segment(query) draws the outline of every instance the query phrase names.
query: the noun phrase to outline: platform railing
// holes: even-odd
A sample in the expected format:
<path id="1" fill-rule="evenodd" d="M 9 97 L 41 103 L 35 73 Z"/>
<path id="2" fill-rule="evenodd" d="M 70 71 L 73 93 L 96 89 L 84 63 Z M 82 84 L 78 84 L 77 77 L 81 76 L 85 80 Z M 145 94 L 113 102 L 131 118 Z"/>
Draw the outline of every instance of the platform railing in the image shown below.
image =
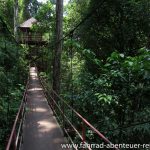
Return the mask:
<path id="1" fill-rule="evenodd" d="M 29 35 L 27 36 L 21 36 L 21 40 L 24 42 L 25 41 L 42 41 L 43 40 L 42 36 L 36 35 Z"/>
<path id="2" fill-rule="evenodd" d="M 54 113 L 57 117 L 61 123 L 64 131 L 67 136 L 71 142 L 71 143 L 75 145 L 73 138 L 72 140 L 72 135 L 69 134 L 73 132 L 76 134 L 73 136 L 78 136 L 78 137 L 82 144 L 86 145 L 87 147 L 85 148 L 90 150 L 92 149 L 88 143 L 89 143 L 89 139 L 87 142 L 87 136 L 86 132 L 87 128 L 95 134 L 100 140 L 100 141 L 110 145 L 112 145 L 111 141 L 109 140 L 88 121 L 78 112 L 68 104 L 68 102 L 63 99 L 54 91 L 47 86 L 47 82 L 42 78 L 40 78 L 41 83 L 44 90 L 44 93 L 48 101 L 48 102 Z M 72 122 L 70 118 L 68 118 L 66 114 L 71 113 L 74 117 L 72 118 L 77 118 L 77 119 L 73 121 Z M 75 127 L 75 121 L 78 121 L 79 123 L 79 127 Z M 115 150 L 119 150 L 118 148 L 114 148 Z M 54 100 L 56 99 L 53 99 L 57 97 L 57 101 Z M 75 148 L 73 149 L 79 149 L 77 148 L 73 147 Z M 68 108 L 69 112 L 67 110 Z"/>
<path id="3" fill-rule="evenodd" d="M 6 150 L 18 150 L 20 149 L 23 138 L 22 132 L 24 119 L 25 115 L 25 109 L 27 98 L 27 91 L 29 83 L 29 76 L 28 78 L 25 90 L 23 96 L 19 109 L 14 122 L 13 127 L 11 131 L 11 132 L 6 148 Z"/>

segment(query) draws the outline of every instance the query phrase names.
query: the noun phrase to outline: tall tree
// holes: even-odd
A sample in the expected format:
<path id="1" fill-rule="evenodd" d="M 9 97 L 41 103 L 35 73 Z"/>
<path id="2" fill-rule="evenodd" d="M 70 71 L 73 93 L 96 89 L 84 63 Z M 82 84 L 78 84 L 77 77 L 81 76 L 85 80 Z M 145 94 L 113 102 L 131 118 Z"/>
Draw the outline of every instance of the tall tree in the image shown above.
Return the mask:
<path id="1" fill-rule="evenodd" d="M 14 35 L 16 38 L 17 40 L 17 35 L 18 21 L 18 9 L 19 5 L 18 4 L 18 0 L 14 0 Z"/>
<path id="2" fill-rule="evenodd" d="M 61 40 L 63 36 L 63 0 L 57 0 L 56 3 L 56 48 L 54 54 L 53 70 L 53 90 L 57 92 L 59 95 L 60 91 L 60 69 L 61 67 L 60 62 L 61 58 L 62 46 L 62 40 Z"/>

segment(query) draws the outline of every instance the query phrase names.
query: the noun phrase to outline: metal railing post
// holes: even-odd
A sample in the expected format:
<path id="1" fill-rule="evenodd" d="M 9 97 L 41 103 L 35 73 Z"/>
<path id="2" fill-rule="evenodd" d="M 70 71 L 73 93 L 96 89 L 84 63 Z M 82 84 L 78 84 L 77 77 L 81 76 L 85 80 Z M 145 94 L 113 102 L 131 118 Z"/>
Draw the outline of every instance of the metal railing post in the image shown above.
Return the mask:
<path id="1" fill-rule="evenodd" d="M 82 121 L 82 139 L 83 145 L 85 143 L 86 137 L 85 124 L 83 120 Z"/>
<path id="2" fill-rule="evenodd" d="M 14 150 L 18 149 L 17 148 L 16 141 L 16 128 L 14 131 L 13 137 L 14 143 L 13 147 L 14 145 Z"/>
<path id="3" fill-rule="evenodd" d="M 54 103 L 55 99 L 54 99 L 52 101 L 52 108 L 55 112 L 54 108 L 55 110 Z M 54 98 L 54 94 L 52 91 L 52 97 Z"/>
<path id="4" fill-rule="evenodd" d="M 63 107 L 62 105 L 63 109 L 63 129 L 65 129 L 65 121 L 64 114 L 65 114 L 64 110 L 65 112 L 64 107 L 64 101 L 63 103 Z"/>

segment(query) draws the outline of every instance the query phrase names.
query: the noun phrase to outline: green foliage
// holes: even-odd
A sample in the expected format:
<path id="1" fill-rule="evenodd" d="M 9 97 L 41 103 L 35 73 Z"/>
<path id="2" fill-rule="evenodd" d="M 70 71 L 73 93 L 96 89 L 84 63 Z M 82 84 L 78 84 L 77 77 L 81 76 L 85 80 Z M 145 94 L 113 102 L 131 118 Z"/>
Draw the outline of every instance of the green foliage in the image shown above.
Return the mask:
<path id="1" fill-rule="evenodd" d="M 35 17 L 36 17 L 36 18 L 39 22 L 38 24 L 33 27 L 34 32 L 35 31 L 42 32 L 47 32 L 49 33 L 50 29 L 52 29 L 53 24 L 54 26 L 54 10 L 53 6 L 50 2 L 46 1 L 48 2 L 40 6 L 37 13 Z"/>
<path id="2" fill-rule="evenodd" d="M 80 22 L 82 18 L 87 12 L 87 8 L 90 1 L 91 0 L 79 0 L 81 1 L 77 0 L 74 0 L 72 1 L 66 6 L 65 11 L 64 21 L 65 23 L 64 25 L 65 31 L 69 31 L 75 27 L 73 26 L 75 26 Z"/>
<path id="3" fill-rule="evenodd" d="M 11 31 L 13 31 L 13 9 L 14 1 L 12 0 L 3 0 L 5 1 L 0 1 L 0 16 L 4 18 L 3 19 L 7 22 L 7 24 Z"/>
<path id="4" fill-rule="evenodd" d="M 149 121 L 150 112 L 149 114 L 150 107 L 150 103 L 148 101 L 150 86 L 149 74 L 150 72 L 150 63 L 149 59 L 150 53 L 146 48 L 142 48 L 137 56 L 132 57 L 130 56 L 126 56 L 117 52 L 113 52 L 110 57 L 108 57 L 106 62 L 101 68 L 101 72 L 98 76 L 93 78 L 91 74 L 87 75 L 87 74 L 83 77 L 84 79 L 86 75 L 86 80 L 80 80 L 81 83 L 76 86 L 84 85 L 82 89 L 83 92 L 78 98 L 75 103 L 78 105 L 80 113 L 82 109 L 84 116 L 88 115 L 87 116 L 88 120 L 94 120 L 91 118 L 95 117 L 97 122 L 101 122 L 100 124 L 94 123 L 100 130 L 105 131 L 111 138 L 116 140 L 113 142 L 129 142 L 138 143 L 140 139 L 142 143 L 148 142 L 147 138 L 137 139 L 138 135 L 145 134 L 145 136 L 150 136 L 147 132 L 150 128 L 148 124 L 131 127 L 120 131 L 119 129 L 114 132 L 107 132 L 108 130 L 112 130 L 120 127 L 129 126 L 132 124 Z M 92 114 L 90 119 L 88 113 Z M 82 100 L 82 106 L 80 104 Z M 83 94 L 83 98 L 81 95 Z"/>
<path id="5" fill-rule="evenodd" d="M 85 21 L 75 32 L 75 33 L 79 40 L 82 44 L 85 49 L 89 49 L 93 51 L 98 59 L 105 61 L 110 55 L 114 50 L 116 50 L 127 55 L 132 56 L 136 55 L 138 52 L 137 50 L 147 45 L 149 37 L 149 31 L 146 29 L 149 29 L 149 8 L 150 2 L 147 0 L 142 1 L 140 0 L 135 1 L 127 0 L 118 0 L 116 1 L 112 0 L 108 0 L 101 4 L 101 0 L 90 1 L 88 5 L 85 5 L 84 10 L 82 6 L 81 8 L 80 1 L 78 4 L 75 0 L 69 4 L 73 7 L 71 11 L 73 15 L 68 17 L 74 21 L 67 22 L 70 24 L 76 22 L 73 20 L 79 20 L 75 18 L 81 18 L 81 19 L 85 17 L 92 12 L 92 16 Z M 96 67 L 92 68 L 93 64 L 87 62 L 87 66 L 90 72 L 94 72 L 95 69 L 97 69 Z M 80 17 L 75 16 L 77 8 L 78 10 L 78 14 Z M 76 8 L 78 6 L 74 6 L 74 3 L 80 7 Z"/>
<path id="6" fill-rule="evenodd" d="M 62 88 L 61 95 L 71 105 L 73 101 L 73 107 L 78 111 L 98 129 L 104 133 L 113 143 L 148 143 L 150 136 L 149 132 L 150 128 L 149 123 L 140 123 L 149 121 L 150 115 L 150 105 L 149 100 L 150 94 L 150 53 L 148 45 L 149 45 L 149 17 L 150 11 L 149 7 L 150 3 L 149 0 L 107 0 L 100 6 L 101 0 L 92 1 L 92 0 L 83 1 L 77 0 L 72 0 L 65 9 L 64 18 L 64 33 L 65 33 L 71 30 L 88 14 L 89 14 L 95 10 L 93 14 L 81 25 L 74 31 L 73 39 L 67 36 L 64 40 L 64 44 L 61 63 L 62 64 L 61 71 L 61 90 Z M 32 30 L 39 30 L 47 34 L 50 38 L 51 42 L 47 48 L 39 49 L 39 53 L 40 59 L 38 59 L 40 69 L 45 72 L 40 73 L 51 82 L 51 74 L 53 58 L 55 22 L 55 15 L 53 5 L 49 2 L 48 2 L 40 7 L 36 17 L 42 23 L 38 26 L 34 26 Z M 93 142 L 101 142 L 88 128 L 86 133 L 89 139 Z M 74 118 L 75 125 L 80 128 L 80 121 Z M 67 115 L 71 120 L 72 115 L 71 111 L 66 109 Z M 79 141 L 77 137 L 74 137 L 75 141 Z M 0 75 L 5 79 L 3 74 Z M 2 58 L 1 62 L 5 62 Z M 1 70 L 5 69 L 3 66 Z"/>
<path id="7" fill-rule="evenodd" d="M 98 59 L 96 55 L 93 51 L 89 49 L 85 49 L 83 45 L 79 41 L 70 39 L 64 42 L 64 52 L 62 58 L 62 95 L 68 102 L 68 103 L 72 104 L 72 98 L 74 103 L 73 106 L 86 118 L 97 128 L 105 133 L 113 142 L 120 143 L 145 143 L 149 141 L 145 138 L 150 136 L 148 132 L 150 128 L 149 124 L 138 124 L 140 123 L 149 121 L 150 111 L 150 104 L 148 100 L 149 96 L 150 84 L 149 75 L 150 77 L 150 57 L 150 51 L 144 47 L 137 50 L 137 54 L 133 56 L 129 56 L 126 52 L 121 53 L 116 50 L 115 49 L 105 61 Z M 95 142 L 97 139 L 87 131 L 87 134 L 90 140 L 91 141 Z M 88 66 L 87 68 L 87 63 L 93 67 L 90 71 Z M 79 125 L 81 123 L 76 121 L 76 125 Z M 142 138 L 137 138 L 138 136 L 143 135 Z M 70 114 L 68 109 L 68 116 Z M 94 70 L 96 65 L 96 71 Z M 71 61 L 72 63 L 72 69 L 71 66 Z"/>
<path id="8" fill-rule="evenodd" d="M 27 76 L 27 70 L 26 65 L 27 67 L 27 62 L 25 58 L 27 53 L 27 50 L 17 44 L 15 40 L 11 34 L 8 30 L 6 25 L 2 20 L 0 17 L 0 27 L 4 29 L 0 31 L 1 36 L 0 39 L 0 123 L 1 121 L 0 128 L 0 149 L 4 149 L 6 145 L 7 140 L 11 130 L 13 122 L 19 107 L 21 99 L 22 99 L 22 95 L 24 88 L 24 81 L 26 80 Z"/>

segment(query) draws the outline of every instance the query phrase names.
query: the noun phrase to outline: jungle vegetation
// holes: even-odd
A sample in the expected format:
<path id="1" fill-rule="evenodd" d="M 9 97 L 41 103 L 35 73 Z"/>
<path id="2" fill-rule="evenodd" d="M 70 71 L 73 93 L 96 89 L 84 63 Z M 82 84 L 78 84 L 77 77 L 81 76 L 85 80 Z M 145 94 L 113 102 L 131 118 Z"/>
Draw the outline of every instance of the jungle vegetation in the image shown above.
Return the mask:
<path id="1" fill-rule="evenodd" d="M 64 6 L 63 25 L 63 36 L 68 35 L 63 40 L 63 49 L 61 55 L 60 90 L 60 95 L 88 120 L 100 131 L 106 135 L 113 143 L 141 143 L 139 144 L 149 143 L 150 135 L 150 71 L 150 0 L 70 0 L 68 4 Z M 55 5 L 52 0 L 44 4 L 40 3 L 36 0 L 19 0 L 19 24 L 31 17 L 35 17 L 40 22 L 38 26 L 34 26 L 32 30 L 40 30 L 44 34 L 44 38 L 48 41 L 47 47 L 40 47 L 37 54 L 30 60 L 27 59 L 30 52 L 28 47 L 16 43 L 12 35 L 13 29 L 12 19 L 13 11 L 13 0 L 6 0 L 0 7 L 0 71 L 0 135 L 0 149 L 5 146 L 11 127 L 12 123 L 18 108 L 27 77 L 28 63 L 30 61 L 36 62 L 42 76 L 47 79 L 48 83 L 51 87 L 53 80 L 52 76 L 53 64 L 53 58 L 55 54 L 56 38 L 56 18 Z M 97 139 L 92 132 L 87 130 L 87 135 L 91 141 L 96 142 Z"/>

